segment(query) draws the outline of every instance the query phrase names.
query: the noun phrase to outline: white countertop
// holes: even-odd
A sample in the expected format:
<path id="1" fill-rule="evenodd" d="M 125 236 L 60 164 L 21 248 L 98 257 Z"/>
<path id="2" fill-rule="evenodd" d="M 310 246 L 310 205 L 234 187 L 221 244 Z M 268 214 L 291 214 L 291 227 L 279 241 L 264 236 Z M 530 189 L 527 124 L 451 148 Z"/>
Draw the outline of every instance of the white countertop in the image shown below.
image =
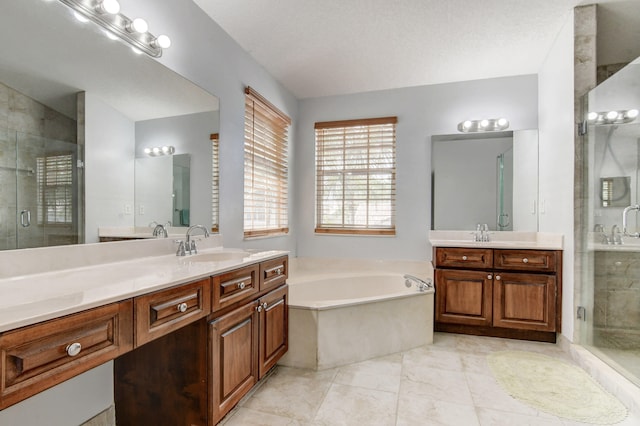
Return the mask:
<path id="1" fill-rule="evenodd" d="M 98 237 L 117 238 L 148 239 L 158 238 L 153 236 L 154 227 L 98 227 Z M 188 227 L 168 227 L 166 228 L 169 238 L 180 238 L 184 239 Z"/>
<path id="2" fill-rule="evenodd" d="M 530 232 L 496 231 L 489 231 L 490 242 L 477 242 L 473 240 L 475 231 L 465 231 L 431 230 L 429 233 L 429 241 L 433 247 L 459 247 L 482 248 L 526 249 L 553 250 L 563 250 L 563 235 L 554 233 Z"/>
<path id="3" fill-rule="evenodd" d="M 163 239 L 53 247 L 40 249 L 17 250 L 0 254 L 0 263 L 4 277 L 0 279 L 0 332 L 24 326 L 103 305 L 180 284 L 189 282 L 258 262 L 288 254 L 286 251 L 261 251 L 226 249 L 221 246 L 205 247 L 197 255 L 177 256 L 173 250 L 173 241 Z M 44 257 L 57 259 L 68 268 L 51 270 L 33 263 L 33 273 L 21 274 L 26 269 L 20 263 L 36 262 Z M 197 256 L 221 252 L 247 252 L 245 257 L 219 261 L 197 261 Z M 64 254 L 74 253 L 83 251 L 84 259 L 70 261 Z M 8 276 L 6 268 L 11 268 L 11 261 L 15 262 L 16 276 Z M 96 257 L 108 258 L 105 253 L 113 257 L 101 263 Z M 160 251 L 170 254 L 156 254 Z"/>

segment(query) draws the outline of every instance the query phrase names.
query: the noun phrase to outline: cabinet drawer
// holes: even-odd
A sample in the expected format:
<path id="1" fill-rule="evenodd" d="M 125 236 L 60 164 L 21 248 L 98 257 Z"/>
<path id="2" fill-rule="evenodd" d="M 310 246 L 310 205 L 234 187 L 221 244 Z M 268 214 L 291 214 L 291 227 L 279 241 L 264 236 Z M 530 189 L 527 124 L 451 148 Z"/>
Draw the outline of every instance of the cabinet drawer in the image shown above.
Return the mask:
<path id="1" fill-rule="evenodd" d="M 531 271 L 542 272 L 555 272 L 557 267 L 556 263 L 556 252 L 552 251 L 538 250 L 523 250 L 501 249 L 494 250 L 494 269 Z"/>
<path id="2" fill-rule="evenodd" d="M 437 247 L 435 259 L 436 267 L 460 268 L 471 269 L 488 269 L 492 267 L 493 263 L 493 249 L 461 248 Z"/>
<path id="3" fill-rule="evenodd" d="M 131 299 L 34 325 L 3 333 L 0 337 L 0 363 L 1 369 L 0 410 L 79 374 L 115 358 L 133 348 L 132 323 L 133 310 Z"/>
<path id="4" fill-rule="evenodd" d="M 288 276 L 288 257 L 284 256 L 279 258 L 264 262 L 260 264 L 260 290 L 275 288 L 285 284 Z"/>
<path id="5" fill-rule="evenodd" d="M 136 347 L 162 336 L 208 315 L 211 311 L 210 286 L 210 278 L 192 283 L 182 285 L 135 298 L 134 302 L 135 310 L 135 339 Z"/>
<path id="6" fill-rule="evenodd" d="M 238 302 L 259 291 L 259 265 L 253 265 L 248 267 L 232 271 L 227 273 L 212 277 L 213 295 L 213 310 L 215 311 Z"/>

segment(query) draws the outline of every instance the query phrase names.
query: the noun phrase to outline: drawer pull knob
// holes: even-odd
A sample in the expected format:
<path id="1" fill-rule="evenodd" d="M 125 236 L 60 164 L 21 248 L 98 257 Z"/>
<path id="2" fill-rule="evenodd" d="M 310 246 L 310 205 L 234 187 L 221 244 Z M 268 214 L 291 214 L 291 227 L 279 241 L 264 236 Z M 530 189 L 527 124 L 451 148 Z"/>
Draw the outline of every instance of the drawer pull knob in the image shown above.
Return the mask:
<path id="1" fill-rule="evenodd" d="M 177 310 L 182 313 L 186 312 L 187 308 L 188 308 L 187 303 L 184 302 L 177 305 Z"/>
<path id="2" fill-rule="evenodd" d="M 82 346 L 78 341 L 67 346 L 66 349 L 67 354 L 72 357 L 76 356 L 80 353 L 82 349 Z"/>
<path id="3" fill-rule="evenodd" d="M 498 275 L 497 274 L 495 278 L 497 281 L 501 280 L 501 277 Z"/>
<path id="4" fill-rule="evenodd" d="M 245 282 L 241 282 L 239 283 L 238 283 L 237 287 L 241 290 L 245 288 L 246 286 Z"/>
<path id="5" fill-rule="evenodd" d="M 462 260 L 465 261 L 469 258 L 465 255 L 463 257 L 462 255 Z"/>
<path id="6" fill-rule="evenodd" d="M 275 270 L 276 275 L 280 275 L 282 274 L 282 270 L 279 268 Z"/>
<path id="7" fill-rule="evenodd" d="M 262 312 L 263 308 L 262 309 L 262 305 L 258 305 L 257 310 L 257 312 L 260 312 L 258 313 Z"/>
<path id="8" fill-rule="evenodd" d="M 523 258 L 523 263 L 525 263 L 525 264 L 529 262 L 528 258 Z"/>
<path id="9" fill-rule="evenodd" d="M 267 302 L 265 302 L 261 305 L 264 307 L 262 308 L 266 310 L 268 306 Z"/>
<path id="10" fill-rule="evenodd" d="M 492 274 L 488 274 L 487 279 L 491 280 L 493 278 Z"/>

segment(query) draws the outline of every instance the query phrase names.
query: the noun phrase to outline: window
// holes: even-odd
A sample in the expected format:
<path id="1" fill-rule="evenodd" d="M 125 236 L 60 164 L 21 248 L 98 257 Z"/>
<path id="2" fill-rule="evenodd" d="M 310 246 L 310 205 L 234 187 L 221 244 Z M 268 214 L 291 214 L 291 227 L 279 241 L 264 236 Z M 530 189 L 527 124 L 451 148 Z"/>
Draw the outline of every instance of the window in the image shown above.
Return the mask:
<path id="1" fill-rule="evenodd" d="M 246 91 L 245 114 L 244 173 L 244 237 L 253 237 L 280 234 L 288 232 L 288 164 L 287 160 L 288 146 L 288 129 L 291 122 L 290 118 L 276 108 L 248 86 Z"/>
<path id="2" fill-rule="evenodd" d="M 212 225 L 211 232 L 219 232 L 219 133 L 210 134 L 210 138 L 212 146 Z"/>
<path id="3" fill-rule="evenodd" d="M 73 179 L 73 154 L 62 154 L 58 155 L 37 158 L 36 163 L 38 202 L 38 222 L 42 224 L 69 224 L 73 223 L 73 200 L 74 196 Z"/>
<path id="4" fill-rule="evenodd" d="M 316 233 L 386 235 L 395 235 L 395 133 L 397 117 L 381 118 L 315 123 L 316 139 Z"/>

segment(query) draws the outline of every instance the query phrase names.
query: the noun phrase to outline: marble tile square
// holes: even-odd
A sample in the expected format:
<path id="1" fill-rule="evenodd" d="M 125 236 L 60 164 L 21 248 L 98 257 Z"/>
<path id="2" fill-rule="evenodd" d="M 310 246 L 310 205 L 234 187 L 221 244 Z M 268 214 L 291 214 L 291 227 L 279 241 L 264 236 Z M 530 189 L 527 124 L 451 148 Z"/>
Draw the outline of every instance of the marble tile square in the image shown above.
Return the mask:
<path id="1" fill-rule="evenodd" d="M 313 424 L 320 426 L 349 425 L 358 426 L 362 425 L 375 426 L 395 426 L 397 393 L 393 393 L 337 384 L 333 384 L 330 389 L 315 418 Z"/>
<path id="2" fill-rule="evenodd" d="M 411 395 L 405 395 L 400 397 L 398 403 L 397 426 L 435 425 L 458 426 L 475 426 L 480 424 L 477 417 L 474 406 L 422 398 Z"/>
<path id="3" fill-rule="evenodd" d="M 451 371 L 427 368 L 417 369 L 419 370 L 405 371 L 401 382 L 400 391 L 400 396 L 413 395 L 427 399 L 471 405 L 473 401 L 467 381 L 464 373 Z"/>
<path id="4" fill-rule="evenodd" d="M 353 364 L 339 368 L 335 378 L 334 383 L 390 392 L 398 393 L 400 385 L 402 362 L 402 357 L 399 353 L 388 357 L 384 357 Z"/>
<path id="5" fill-rule="evenodd" d="M 220 424 L 222 426 L 300 426 L 307 424 L 297 420 L 268 413 L 241 407 L 224 419 Z"/>
<path id="6" fill-rule="evenodd" d="M 527 415 L 518 413 L 495 410 L 484 408 L 478 408 L 477 411 L 479 421 L 482 426 L 503 426 L 507 425 L 530 426 L 563 426 L 562 422 L 556 418 L 541 417 L 534 415 Z"/>
<path id="7" fill-rule="evenodd" d="M 405 369 L 434 368 L 453 371 L 462 371 L 463 369 L 462 363 L 460 357 L 456 352 L 445 350 L 441 348 L 433 348 L 426 346 L 405 352 L 403 359 L 403 365 Z"/>

